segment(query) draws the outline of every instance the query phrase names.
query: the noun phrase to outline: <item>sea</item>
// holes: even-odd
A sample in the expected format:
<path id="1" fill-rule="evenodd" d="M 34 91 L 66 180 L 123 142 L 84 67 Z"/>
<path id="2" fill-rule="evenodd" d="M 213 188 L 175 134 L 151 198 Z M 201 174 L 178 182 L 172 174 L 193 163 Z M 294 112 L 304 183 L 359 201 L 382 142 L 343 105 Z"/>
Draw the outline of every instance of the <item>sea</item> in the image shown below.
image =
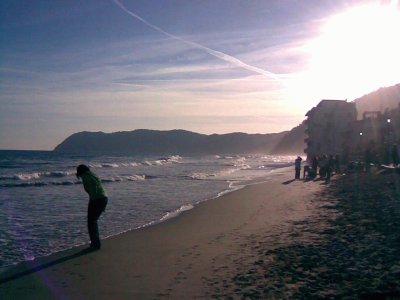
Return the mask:
<path id="1" fill-rule="evenodd" d="M 52 151 L 0 151 L 0 270 L 6 269 L 19 263 L 85 244 L 89 242 L 86 221 L 88 198 L 81 182 L 76 176 L 76 167 L 80 164 L 85 164 L 101 178 L 109 199 L 106 211 L 98 221 L 102 239 L 131 230 L 135 230 L 165 221 L 193 208 L 198 203 L 214 199 L 220 196 L 248 185 L 268 181 L 272 170 L 293 165 L 295 157 L 287 156 L 255 155 L 216 155 L 192 157 L 173 155 L 163 157 L 145 156 L 105 156 L 60 154 Z"/>

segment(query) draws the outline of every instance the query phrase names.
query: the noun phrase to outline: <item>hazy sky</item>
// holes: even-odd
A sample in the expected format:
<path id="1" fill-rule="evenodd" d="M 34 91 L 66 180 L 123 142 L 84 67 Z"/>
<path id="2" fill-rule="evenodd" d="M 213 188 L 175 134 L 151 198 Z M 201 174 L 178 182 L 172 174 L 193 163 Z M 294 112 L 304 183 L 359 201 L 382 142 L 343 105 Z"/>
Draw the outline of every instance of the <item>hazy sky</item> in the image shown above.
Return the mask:
<path id="1" fill-rule="evenodd" d="M 354 99 L 381 86 L 391 85 L 400 82 L 399 42 L 400 30 L 400 17 L 398 1 L 313 0 L 96 0 L 1 0 L 0 5 L 0 149 L 52 149 L 70 134 L 80 131 L 127 131 L 142 128 L 166 130 L 179 128 L 208 134 L 233 132 L 268 133 L 289 130 L 304 120 L 305 113 L 322 99 Z"/>

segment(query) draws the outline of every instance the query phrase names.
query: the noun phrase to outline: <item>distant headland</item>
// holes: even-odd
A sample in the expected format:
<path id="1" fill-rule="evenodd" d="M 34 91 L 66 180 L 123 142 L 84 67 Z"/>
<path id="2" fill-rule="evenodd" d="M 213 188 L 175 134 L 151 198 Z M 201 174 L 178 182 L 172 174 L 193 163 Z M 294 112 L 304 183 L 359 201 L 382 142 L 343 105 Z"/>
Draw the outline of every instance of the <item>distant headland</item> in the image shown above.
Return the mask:
<path id="1" fill-rule="evenodd" d="M 85 131 L 72 134 L 53 149 L 56 152 L 98 154 L 146 155 L 164 155 L 168 154 L 191 155 L 259 153 L 281 155 L 303 155 L 306 147 L 306 125 L 304 121 L 291 130 L 278 133 L 262 134 L 232 133 L 207 135 L 184 130 L 175 130 L 165 131 L 142 129 L 137 130 L 111 133 Z M 397 107 L 400 102 L 400 84 L 380 89 L 354 100 L 359 117 L 366 111 L 383 111 Z"/>
<path id="2" fill-rule="evenodd" d="M 140 129 L 132 131 L 108 133 L 98 132 L 80 132 L 71 135 L 53 150 L 57 152 L 78 153 L 103 154 L 155 155 L 175 154 L 184 155 L 191 155 L 257 153 L 275 153 L 280 146 L 280 142 L 283 141 L 288 132 L 275 133 L 271 134 L 250 134 L 242 133 L 216 134 L 208 135 L 182 130 L 159 131 L 155 130 Z M 297 153 L 297 149 L 293 149 L 293 153 Z"/>

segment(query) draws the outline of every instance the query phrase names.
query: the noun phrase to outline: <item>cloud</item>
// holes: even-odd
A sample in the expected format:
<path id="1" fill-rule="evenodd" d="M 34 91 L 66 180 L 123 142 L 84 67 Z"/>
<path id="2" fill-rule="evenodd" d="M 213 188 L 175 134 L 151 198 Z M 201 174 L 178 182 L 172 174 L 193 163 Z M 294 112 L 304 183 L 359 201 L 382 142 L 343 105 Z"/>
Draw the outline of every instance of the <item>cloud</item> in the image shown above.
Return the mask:
<path id="1" fill-rule="evenodd" d="M 238 67 L 260 74 L 274 79 L 279 80 L 279 76 L 274 73 L 248 64 L 244 62 L 237 58 L 227 54 L 220 51 L 215 50 L 194 42 L 190 41 L 169 33 L 147 21 L 138 15 L 129 10 L 118 0 L 113 1 L 124 11 L 130 15 L 135 18 L 157 31 L 173 39 L 177 40 L 194 47 L 203 50 L 214 57 L 218 58 Z"/>

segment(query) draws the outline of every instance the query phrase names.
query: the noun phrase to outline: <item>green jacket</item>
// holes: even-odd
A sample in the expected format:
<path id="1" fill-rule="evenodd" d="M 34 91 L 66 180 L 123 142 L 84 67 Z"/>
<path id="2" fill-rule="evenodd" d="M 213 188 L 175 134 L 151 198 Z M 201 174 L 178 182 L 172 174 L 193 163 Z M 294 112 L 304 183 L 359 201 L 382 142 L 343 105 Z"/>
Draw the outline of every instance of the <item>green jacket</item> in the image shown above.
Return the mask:
<path id="1" fill-rule="evenodd" d="M 101 184 L 101 182 L 99 178 L 93 173 L 89 171 L 83 173 L 82 176 L 81 176 L 85 191 L 89 194 L 90 201 L 91 200 L 95 200 L 107 197 L 107 196 Z"/>

